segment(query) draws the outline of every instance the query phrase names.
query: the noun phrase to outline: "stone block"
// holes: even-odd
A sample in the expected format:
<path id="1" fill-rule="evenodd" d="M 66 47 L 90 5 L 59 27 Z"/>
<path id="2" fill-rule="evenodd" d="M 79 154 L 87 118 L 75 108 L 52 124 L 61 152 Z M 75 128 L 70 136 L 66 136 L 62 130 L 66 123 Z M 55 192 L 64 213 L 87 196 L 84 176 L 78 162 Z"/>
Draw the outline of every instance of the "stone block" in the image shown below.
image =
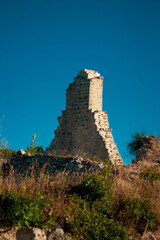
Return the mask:
<path id="1" fill-rule="evenodd" d="M 61 228 L 56 228 L 56 230 L 55 230 L 49 235 L 48 240 L 53 240 L 58 239 L 56 240 L 61 239 L 62 239 L 64 235 L 64 230 Z"/>
<path id="2" fill-rule="evenodd" d="M 79 76 L 82 77 L 89 79 L 100 77 L 100 73 L 96 72 L 96 71 L 84 69 L 84 70 L 79 71 Z"/>

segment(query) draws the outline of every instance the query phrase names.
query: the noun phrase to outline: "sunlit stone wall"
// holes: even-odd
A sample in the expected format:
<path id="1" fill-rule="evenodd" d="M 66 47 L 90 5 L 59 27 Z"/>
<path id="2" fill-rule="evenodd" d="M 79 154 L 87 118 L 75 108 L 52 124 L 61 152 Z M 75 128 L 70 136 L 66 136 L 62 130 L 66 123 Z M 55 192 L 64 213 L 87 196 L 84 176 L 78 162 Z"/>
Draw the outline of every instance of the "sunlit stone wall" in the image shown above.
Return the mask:
<path id="1" fill-rule="evenodd" d="M 69 84 L 69 87 L 66 91 L 66 110 L 62 111 L 62 115 L 58 117 L 59 125 L 55 133 L 55 137 L 49 147 L 47 153 L 64 156 L 67 155 L 82 156 L 86 156 L 90 157 L 97 156 L 104 160 L 107 158 L 114 164 L 123 164 L 123 160 L 121 158 L 114 140 L 112 135 L 112 131 L 109 127 L 108 118 L 107 113 L 102 111 L 102 100 L 103 82 L 103 78 L 98 72 L 84 69 L 85 70 L 79 71 L 78 77 L 74 78 L 74 83 Z"/>

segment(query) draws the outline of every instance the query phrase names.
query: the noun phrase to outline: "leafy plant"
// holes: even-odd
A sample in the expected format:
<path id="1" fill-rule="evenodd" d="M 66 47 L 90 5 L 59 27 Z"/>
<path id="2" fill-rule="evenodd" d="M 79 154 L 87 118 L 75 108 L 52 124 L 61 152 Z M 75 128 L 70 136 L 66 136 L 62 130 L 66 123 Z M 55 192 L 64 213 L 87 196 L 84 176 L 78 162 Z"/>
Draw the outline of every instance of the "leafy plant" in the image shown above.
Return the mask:
<path id="1" fill-rule="evenodd" d="M 41 153 L 44 153 L 43 147 L 41 146 L 37 146 L 35 147 L 28 147 L 27 149 L 27 153 L 31 153 L 29 154 L 33 155 Z"/>
<path id="2" fill-rule="evenodd" d="M 154 169 L 145 169 L 141 174 L 141 175 L 144 179 L 148 180 L 152 183 L 154 183 L 158 181 L 159 179 L 160 181 L 160 173 L 157 169 L 153 168 Z"/>
<path id="3" fill-rule="evenodd" d="M 69 215 L 69 223 L 70 227 L 75 235 L 76 235 L 82 239 L 98 239 L 115 240 L 115 239 L 119 240 L 123 240 L 127 239 L 128 233 L 126 228 L 121 224 L 113 219 L 112 214 L 112 201 L 111 194 L 112 196 L 111 188 L 112 180 L 111 167 L 113 166 L 108 166 L 102 174 L 95 174 L 90 176 L 86 176 L 82 182 L 77 186 L 71 187 L 71 194 L 70 199 L 67 210 L 67 214 Z"/>
<path id="4" fill-rule="evenodd" d="M 132 195 L 132 197 L 123 198 L 121 203 L 119 204 L 119 208 L 116 208 L 116 212 L 114 214 L 117 219 L 118 220 L 123 223 L 123 225 L 129 228 L 135 228 L 137 231 L 138 232 L 142 234 L 145 231 L 143 230 L 154 229 L 157 220 L 156 215 L 153 211 L 152 211 L 150 202 L 148 198 L 147 197 L 143 197 L 140 199 L 135 199 Z"/>
<path id="5" fill-rule="evenodd" d="M 92 240 L 104 239 L 109 240 L 123 240 L 127 239 L 128 233 L 127 229 L 121 224 L 113 219 L 111 216 L 110 207 L 111 206 L 107 205 L 105 201 L 96 201 L 91 204 L 86 200 L 74 195 L 70 200 L 69 204 L 70 212 L 69 223 L 71 231 L 72 229 L 73 234 L 77 236 L 81 239 Z"/>
<path id="6" fill-rule="evenodd" d="M 41 146 L 37 146 L 38 144 L 36 141 L 36 135 L 35 133 L 32 137 L 31 142 L 28 148 L 27 149 L 27 153 L 31 153 L 29 154 L 33 155 L 41 153 L 44 153 L 43 147 Z"/>
<path id="7" fill-rule="evenodd" d="M 16 225 L 21 226 L 49 226 L 51 222 L 52 224 L 55 220 L 51 218 L 45 213 L 45 202 L 43 196 L 39 195 L 34 198 L 33 198 L 29 196 L 22 197 L 19 193 L 13 193 L 5 192 L 0 195 L 0 222 L 5 225 L 14 226 Z"/>
<path id="8" fill-rule="evenodd" d="M 110 191 L 110 183 L 106 181 L 105 180 L 104 176 L 100 175 L 97 174 L 97 175 L 86 176 L 80 185 L 71 187 L 71 192 L 72 194 L 76 194 L 82 198 L 92 202 L 93 201 L 99 200 Z"/>

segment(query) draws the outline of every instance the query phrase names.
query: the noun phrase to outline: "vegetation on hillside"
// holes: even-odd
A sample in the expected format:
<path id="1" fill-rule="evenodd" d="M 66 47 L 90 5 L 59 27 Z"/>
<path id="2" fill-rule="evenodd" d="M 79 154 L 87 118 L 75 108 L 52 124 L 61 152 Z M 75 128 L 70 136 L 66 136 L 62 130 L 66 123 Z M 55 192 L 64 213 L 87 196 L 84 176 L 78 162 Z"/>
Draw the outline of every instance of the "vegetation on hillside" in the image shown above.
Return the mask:
<path id="1" fill-rule="evenodd" d="M 0 224 L 7 226 L 26 226 L 53 227 L 55 222 L 62 226 L 64 230 L 70 232 L 76 239 L 89 239 L 126 240 L 131 232 L 135 231 L 141 234 L 145 231 L 158 229 L 160 222 L 160 203 L 155 200 L 160 198 L 160 180 L 158 171 L 151 168 L 151 174 L 143 169 L 136 180 L 129 181 L 129 172 L 123 176 L 123 168 L 120 168 L 117 176 L 113 173 L 117 171 L 116 166 L 107 165 L 101 174 L 99 173 L 81 175 L 75 174 L 70 175 L 66 173 L 61 173 L 55 176 L 50 176 L 43 169 L 37 178 L 34 167 L 32 169 L 31 174 L 24 177 L 16 176 L 12 169 L 7 177 L 0 177 Z"/>
<path id="2" fill-rule="evenodd" d="M 132 168 L 118 167 L 114 166 L 106 160 L 106 165 L 101 173 L 87 174 L 77 174 L 60 173 L 52 177 L 44 167 L 37 177 L 35 166 L 32 166 L 31 171 L 24 176 L 17 175 L 12 168 L 6 177 L 1 170 L 0 181 L 0 225 L 9 227 L 18 226 L 36 226 L 44 228 L 53 228 L 55 224 L 59 224 L 67 232 L 71 232 L 73 239 L 90 240 L 96 240 L 100 239 L 113 240 L 127 240 L 129 235 L 135 232 L 142 235 L 144 231 L 154 231 L 159 230 L 160 220 L 160 203 L 158 199 L 160 199 L 160 169 L 148 164 L 145 169 L 139 166 L 138 173 L 131 179 L 131 174 Z M 144 138 L 144 133 L 135 135 L 129 144 L 130 152 L 134 153 L 138 149 L 145 143 Z M 36 135 L 34 134 L 30 144 L 27 149 L 27 153 L 32 155 L 43 152 L 43 148 L 36 143 Z M 15 155 L 15 151 L 5 148 L 1 148 L 0 152 L 0 156 Z M 98 157 L 92 157 L 94 161 Z"/>
<path id="3" fill-rule="evenodd" d="M 5 148 L 1 148 L 0 151 L 0 157 L 5 157 L 16 156 L 17 155 L 17 151 L 13 150 L 14 149 Z"/>

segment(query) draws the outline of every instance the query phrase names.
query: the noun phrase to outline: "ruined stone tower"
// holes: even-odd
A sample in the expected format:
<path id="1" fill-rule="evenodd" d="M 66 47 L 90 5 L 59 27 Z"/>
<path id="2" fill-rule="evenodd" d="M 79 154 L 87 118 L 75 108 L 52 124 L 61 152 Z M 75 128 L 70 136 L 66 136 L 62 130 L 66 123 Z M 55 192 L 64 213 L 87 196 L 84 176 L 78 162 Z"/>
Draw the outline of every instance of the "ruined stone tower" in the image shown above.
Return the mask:
<path id="1" fill-rule="evenodd" d="M 99 156 L 103 161 L 107 158 L 114 164 L 123 164 L 123 160 L 121 158 L 116 145 L 113 138 L 111 130 L 109 127 L 107 113 L 102 111 L 102 101 L 103 79 L 98 72 L 84 69 L 85 70 L 80 71 L 77 77 L 75 78 L 73 83 L 69 84 L 69 87 L 66 91 L 66 110 L 62 112 L 62 116 L 58 117 L 59 125 L 55 133 L 55 137 L 49 147 L 47 152 L 57 155 L 67 155 L 65 154 L 83 156 L 85 155 L 89 157 L 95 156 Z"/>

